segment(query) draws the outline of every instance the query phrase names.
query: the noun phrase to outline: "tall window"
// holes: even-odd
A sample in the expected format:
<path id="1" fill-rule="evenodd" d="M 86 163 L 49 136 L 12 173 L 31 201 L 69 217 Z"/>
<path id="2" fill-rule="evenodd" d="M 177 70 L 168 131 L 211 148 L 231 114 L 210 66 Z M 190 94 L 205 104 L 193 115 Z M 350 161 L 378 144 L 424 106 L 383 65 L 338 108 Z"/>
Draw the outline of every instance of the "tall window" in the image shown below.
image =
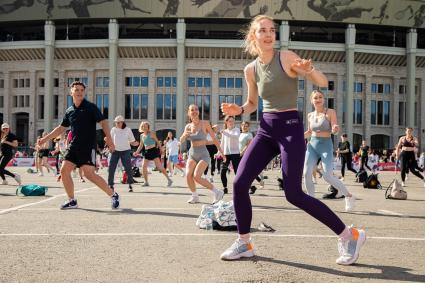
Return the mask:
<path id="1" fill-rule="evenodd" d="M 399 107 L 398 111 L 399 115 L 398 117 L 399 117 L 398 125 L 401 126 L 405 126 L 406 116 L 406 107 L 405 102 L 399 102 Z"/>
<path id="2" fill-rule="evenodd" d="M 362 100 L 360 99 L 354 99 L 353 104 L 354 111 L 353 114 L 353 123 L 356 124 L 362 124 Z"/>
<path id="3" fill-rule="evenodd" d="M 69 95 L 67 95 L 67 108 L 71 107 L 73 104 L 73 100 L 71 96 Z"/>
<path id="4" fill-rule="evenodd" d="M 209 120 L 210 118 L 210 95 L 188 95 L 188 99 L 187 104 L 189 105 L 193 104 L 197 105 L 199 110 L 200 116 L 201 119 L 205 120 Z"/>
<path id="5" fill-rule="evenodd" d="M 135 76 L 133 77 L 126 77 L 125 80 L 125 86 L 128 87 L 148 87 L 149 79 L 149 78 L 145 76 L 139 77 L 140 76 Z"/>
<path id="6" fill-rule="evenodd" d="M 242 78 L 238 77 L 237 78 L 231 77 L 220 77 L 219 80 L 219 88 L 242 88 Z"/>
<path id="7" fill-rule="evenodd" d="M 109 98 L 108 94 L 96 94 L 96 104 L 106 119 L 107 117 L 108 119 L 109 102 Z"/>
<path id="8" fill-rule="evenodd" d="M 75 81 L 79 81 L 83 83 L 86 87 L 88 87 L 88 83 L 89 83 L 88 77 L 68 77 L 67 82 L 68 82 L 68 86 L 69 88 L 71 84 Z"/>
<path id="9" fill-rule="evenodd" d="M 376 125 L 389 125 L 390 123 L 390 101 L 381 101 L 371 100 L 371 124 Z"/>
<path id="10" fill-rule="evenodd" d="M 298 80 L 298 90 L 300 91 L 305 89 L 305 81 L 303 80 Z"/>
<path id="11" fill-rule="evenodd" d="M 354 91 L 355 93 L 359 93 L 363 92 L 363 83 L 359 82 L 355 82 L 354 85 Z"/>
<path id="12" fill-rule="evenodd" d="M 187 83 L 188 90 L 189 94 L 187 100 L 187 105 L 194 104 L 198 106 L 200 114 L 201 119 L 208 120 L 210 119 L 211 105 L 211 77 L 189 77 Z"/>
<path id="13" fill-rule="evenodd" d="M 44 95 L 38 95 L 38 118 L 40 119 L 44 119 Z"/>
<path id="14" fill-rule="evenodd" d="M 96 77 L 96 87 L 105 87 L 105 88 L 109 87 L 109 77 Z"/>
<path id="15" fill-rule="evenodd" d="M 327 98 L 327 108 L 334 109 L 335 109 L 334 98 Z"/>
<path id="16" fill-rule="evenodd" d="M 240 106 L 243 104 L 242 101 L 242 95 L 219 95 L 219 105 L 221 105 L 221 103 L 234 103 Z M 223 120 L 225 116 L 221 111 L 222 110 L 218 110 L 219 114 L 219 120 Z M 240 116 L 236 116 L 236 120 L 241 120 L 241 116 L 239 115 Z"/>
<path id="17" fill-rule="evenodd" d="M 0 96 L 0 108 L 3 108 L 4 106 L 4 96 Z"/>
<path id="18" fill-rule="evenodd" d="M 156 119 L 159 120 L 175 120 L 176 118 L 176 94 L 173 94 L 167 93 L 165 94 L 157 94 L 156 97 Z"/>
<path id="19" fill-rule="evenodd" d="M 58 119 L 59 111 L 59 95 L 54 95 L 54 119 Z"/>
<path id="20" fill-rule="evenodd" d="M 134 119 L 138 120 L 143 119 L 148 119 L 148 94 L 126 94 L 125 97 L 125 118 L 128 119 Z"/>

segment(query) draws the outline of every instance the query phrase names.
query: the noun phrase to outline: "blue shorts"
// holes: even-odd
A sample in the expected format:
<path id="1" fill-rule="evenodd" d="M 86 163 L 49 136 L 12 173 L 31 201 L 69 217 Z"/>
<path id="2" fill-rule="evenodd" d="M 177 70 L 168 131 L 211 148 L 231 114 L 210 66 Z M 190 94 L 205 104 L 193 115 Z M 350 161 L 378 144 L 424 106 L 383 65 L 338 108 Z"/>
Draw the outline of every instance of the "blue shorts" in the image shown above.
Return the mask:
<path id="1" fill-rule="evenodd" d="M 168 158 L 169 162 L 171 162 L 171 163 L 175 164 L 179 163 L 178 156 L 179 155 L 170 155 Z"/>

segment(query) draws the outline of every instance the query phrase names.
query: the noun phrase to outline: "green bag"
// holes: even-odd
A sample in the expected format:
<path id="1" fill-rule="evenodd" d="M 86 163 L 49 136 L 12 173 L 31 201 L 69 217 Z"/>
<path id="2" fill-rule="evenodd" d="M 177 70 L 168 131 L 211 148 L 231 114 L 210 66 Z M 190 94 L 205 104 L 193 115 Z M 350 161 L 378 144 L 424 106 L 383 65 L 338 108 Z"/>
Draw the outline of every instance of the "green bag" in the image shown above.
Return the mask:
<path id="1" fill-rule="evenodd" d="M 16 195 L 33 196 L 44 196 L 46 193 L 48 189 L 46 186 L 43 186 L 35 184 L 29 184 L 27 185 L 19 186 L 16 191 Z"/>

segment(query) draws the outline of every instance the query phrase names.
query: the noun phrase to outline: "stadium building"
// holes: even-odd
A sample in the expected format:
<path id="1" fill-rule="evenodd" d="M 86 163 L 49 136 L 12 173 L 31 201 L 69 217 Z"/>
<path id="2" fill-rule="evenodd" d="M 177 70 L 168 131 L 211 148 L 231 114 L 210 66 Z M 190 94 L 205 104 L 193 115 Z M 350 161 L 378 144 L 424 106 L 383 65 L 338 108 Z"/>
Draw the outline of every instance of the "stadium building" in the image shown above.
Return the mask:
<path id="1" fill-rule="evenodd" d="M 219 110 L 220 103 L 224 101 L 243 103 L 248 93 L 243 74 L 243 67 L 253 59 L 242 51 L 241 31 L 253 16 L 265 13 L 275 18 L 278 34 L 276 49 L 290 49 L 304 58 L 312 58 L 316 67 L 327 75 L 330 84 L 325 90 L 328 106 L 337 110 L 339 123 L 348 134 L 355 148 L 364 140 L 375 149 L 392 148 L 407 126 L 412 126 L 423 150 L 425 146 L 425 80 L 425 5 L 423 1 L 403 0 L 273 0 L 87 0 L 3 0 L 0 6 L 0 122 L 8 122 L 23 145 L 31 145 L 44 130 L 50 130 L 59 123 L 65 111 L 71 105 L 68 84 L 76 79 L 86 83 L 87 99 L 96 103 L 111 122 L 116 115 L 121 114 L 132 129 L 138 129 L 141 120 L 148 120 L 161 138 L 170 130 L 181 133 L 187 120 L 186 111 L 188 104 L 198 104 L 203 119 L 210 120 L 214 124 L 221 124 L 223 117 Z M 312 108 L 309 95 L 315 86 L 299 77 L 298 108 L 304 119 Z M 261 102 L 258 111 L 241 118 L 251 121 L 255 131 L 261 114 Z"/>

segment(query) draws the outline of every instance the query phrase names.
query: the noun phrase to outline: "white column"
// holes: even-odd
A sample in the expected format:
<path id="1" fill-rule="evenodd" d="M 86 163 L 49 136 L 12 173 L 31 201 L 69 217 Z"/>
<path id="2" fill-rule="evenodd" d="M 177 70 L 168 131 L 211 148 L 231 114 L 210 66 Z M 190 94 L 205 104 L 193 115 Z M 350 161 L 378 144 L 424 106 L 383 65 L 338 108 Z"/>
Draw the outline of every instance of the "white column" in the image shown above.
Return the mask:
<path id="1" fill-rule="evenodd" d="M 399 93 L 400 79 L 399 77 L 394 77 L 393 79 L 392 102 L 393 103 L 392 108 L 392 127 L 393 125 L 392 132 L 392 136 L 391 145 L 395 145 L 397 143 L 399 134 L 399 103 L 400 97 Z"/>
<path id="2" fill-rule="evenodd" d="M 3 121 L 9 123 L 10 123 L 11 120 L 9 115 L 10 115 L 11 104 L 12 98 L 12 93 L 11 89 L 12 84 L 10 82 L 10 74 L 7 70 L 4 74 L 4 98 L 3 117 Z"/>
<path id="3" fill-rule="evenodd" d="M 177 88 L 176 99 L 177 97 L 176 106 L 176 136 L 181 136 L 185 125 L 185 114 L 184 107 L 185 103 L 184 84 L 185 80 L 184 76 L 185 64 L 185 41 L 186 25 L 183 19 L 178 19 L 177 26 L 177 79 Z"/>
<path id="4" fill-rule="evenodd" d="M 282 21 L 280 27 L 279 26 L 280 42 L 280 49 L 283 50 L 288 50 L 289 48 L 289 42 L 290 28 L 288 22 L 289 21 Z"/>
<path id="5" fill-rule="evenodd" d="M 53 92 L 54 77 L 53 79 L 54 71 L 54 63 L 55 41 L 55 27 L 54 22 L 50 21 L 46 21 L 44 26 L 45 36 L 45 42 L 44 40 L 45 48 L 45 82 L 44 105 L 44 131 L 48 132 L 48 131 L 52 130 L 53 112 L 54 110 L 53 105 L 54 101 Z"/>
<path id="6" fill-rule="evenodd" d="M 63 71 L 59 71 L 58 74 L 59 85 L 58 87 L 59 103 L 58 118 L 59 122 L 60 122 L 65 112 L 66 108 L 67 104 L 66 106 L 67 97 L 68 93 L 63 86 L 64 86 L 65 82 L 65 72 Z"/>
<path id="7" fill-rule="evenodd" d="M 219 90 L 218 86 L 219 74 L 219 70 L 215 68 L 213 68 L 211 72 L 212 73 L 211 82 L 211 88 L 212 86 L 211 93 L 211 123 L 213 124 L 217 124 L 219 119 L 218 112 L 220 108 L 220 106 L 218 100 L 218 96 Z"/>
<path id="8" fill-rule="evenodd" d="M 108 119 L 110 124 L 113 124 L 113 120 L 117 113 L 117 107 L 116 109 L 117 101 L 117 72 L 118 52 L 119 30 L 119 26 L 116 19 L 111 19 L 108 25 L 109 35 L 109 117 Z"/>
<path id="9" fill-rule="evenodd" d="M 365 92 L 365 97 L 363 105 L 363 135 L 363 140 L 365 140 L 367 144 L 371 145 L 371 129 L 370 131 L 371 123 L 370 115 L 371 101 L 371 90 L 372 76 L 368 75 L 365 78 L 365 86 L 364 84 Z"/>
<path id="10" fill-rule="evenodd" d="M 409 127 L 414 127 L 414 117 L 415 113 L 414 109 L 415 99 L 415 91 L 416 69 L 416 58 L 417 36 L 416 29 L 411 29 L 407 35 L 406 50 L 406 59 L 407 63 L 406 67 L 407 71 L 406 86 L 406 108 L 407 116 L 406 114 L 407 119 L 406 124 Z"/>
<path id="11" fill-rule="evenodd" d="M 29 144 L 33 144 L 36 140 L 36 127 L 35 123 L 36 119 L 36 109 L 38 108 L 34 107 L 34 106 L 36 102 L 37 90 L 37 79 L 36 72 L 34 71 L 30 71 L 30 82 L 31 80 L 30 89 L 30 104 L 29 119 L 28 136 L 28 140 Z"/>
<path id="12" fill-rule="evenodd" d="M 340 135 L 345 132 L 345 124 L 343 128 L 343 110 L 344 94 L 343 87 L 344 75 L 337 75 L 337 84 L 336 101 L 336 108 L 337 118 L 338 122 L 341 127 L 340 131 Z"/>
<path id="13" fill-rule="evenodd" d="M 354 77 L 354 60 L 355 42 L 356 32 L 355 25 L 349 24 L 346 30 L 346 40 L 345 44 L 346 50 L 346 97 L 345 101 L 346 105 L 345 120 L 346 131 L 348 138 L 351 142 L 353 139 L 353 99 Z"/>
<path id="14" fill-rule="evenodd" d="M 155 78 L 155 74 L 156 70 L 154 68 L 150 68 L 149 71 L 148 76 L 149 80 L 148 85 L 148 106 L 149 104 L 148 111 L 148 121 L 153 125 L 154 125 L 156 112 L 155 93 L 155 84 L 156 86 Z"/>

